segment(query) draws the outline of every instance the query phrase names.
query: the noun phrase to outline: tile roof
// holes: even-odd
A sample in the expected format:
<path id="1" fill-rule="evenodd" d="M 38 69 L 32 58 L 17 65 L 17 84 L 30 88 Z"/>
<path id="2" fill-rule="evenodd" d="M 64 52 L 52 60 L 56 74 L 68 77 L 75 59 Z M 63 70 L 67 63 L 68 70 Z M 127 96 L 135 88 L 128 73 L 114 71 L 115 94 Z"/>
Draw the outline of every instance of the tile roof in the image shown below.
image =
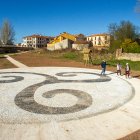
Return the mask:
<path id="1" fill-rule="evenodd" d="M 24 38 L 30 37 L 35 38 L 52 38 L 53 39 L 55 37 L 46 36 L 35 34 L 32 35 L 23 37 Z"/>
<path id="2" fill-rule="evenodd" d="M 86 37 L 88 37 L 101 36 L 109 35 L 109 36 L 111 35 L 106 33 L 103 33 L 99 34 L 93 34 L 89 36 Z"/>

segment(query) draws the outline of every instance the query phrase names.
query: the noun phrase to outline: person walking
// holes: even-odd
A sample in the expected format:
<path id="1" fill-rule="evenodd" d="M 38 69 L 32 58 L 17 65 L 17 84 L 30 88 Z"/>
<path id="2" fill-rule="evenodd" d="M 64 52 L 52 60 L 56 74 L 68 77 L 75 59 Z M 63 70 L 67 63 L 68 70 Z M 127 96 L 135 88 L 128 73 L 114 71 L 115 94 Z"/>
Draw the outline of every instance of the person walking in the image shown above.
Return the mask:
<path id="1" fill-rule="evenodd" d="M 101 75 L 105 75 L 106 67 L 106 61 L 104 59 L 101 64 L 102 72 L 101 70 Z"/>
<path id="2" fill-rule="evenodd" d="M 126 78 L 129 78 L 130 76 L 130 67 L 128 63 L 126 63 L 125 74 Z"/>
<path id="3" fill-rule="evenodd" d="M 117 75 L 120 75 L 121 77 L 121 64 L 119 63 L 117 63 Z"/>

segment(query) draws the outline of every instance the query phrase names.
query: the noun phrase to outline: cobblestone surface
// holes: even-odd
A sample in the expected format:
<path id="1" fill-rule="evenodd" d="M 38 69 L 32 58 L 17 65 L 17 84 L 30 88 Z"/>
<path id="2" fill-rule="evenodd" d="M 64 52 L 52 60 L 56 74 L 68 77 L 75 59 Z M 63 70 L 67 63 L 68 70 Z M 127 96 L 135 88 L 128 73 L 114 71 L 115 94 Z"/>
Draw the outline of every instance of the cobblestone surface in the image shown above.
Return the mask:
<path id="1" fill-rule="evenodd" d="M 132 85 L 126 81 L 108 72 L 107 76 L 100 76 L 100 71 L 96 70 L 76 68 L 70 68 L 48 67 L 46 68 L 24 68 L 4 70 L 0 70 L 0 90 L 1 88 L 0 97 L 0 123 L 15 123 L 19 124 L 34 123 L 45 123 L 53 121 L 62 121 L 75 120 L 94 116 L 114 110 L 123 105 L 133 98 L 135 91 Z"/>

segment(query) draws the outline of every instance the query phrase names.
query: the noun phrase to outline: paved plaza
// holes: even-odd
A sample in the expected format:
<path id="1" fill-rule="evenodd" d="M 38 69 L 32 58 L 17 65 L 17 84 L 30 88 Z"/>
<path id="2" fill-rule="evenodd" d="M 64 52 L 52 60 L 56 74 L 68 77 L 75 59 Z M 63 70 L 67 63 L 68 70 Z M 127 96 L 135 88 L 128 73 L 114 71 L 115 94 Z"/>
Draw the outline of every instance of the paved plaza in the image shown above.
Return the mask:
<path id="1" fill-rule="evenodd" d="M 6 69 L 0 70 L 0 135 L 0 139 L 5 140 L 79 140 L 111 140 L 120 138 L 139 129 L 140 129 L 140 88 L 139 90 L 140 80 L 134 78 L 130 79 L 126 79 L 122 76 L 117 76 L 115 73 L 107 72 L 106 76 L 100 76 L 100 70 L 96 70 L 83 68 L 59 67 L 32 67 L 34 68 L 24 67 L 25 68 Z"/>

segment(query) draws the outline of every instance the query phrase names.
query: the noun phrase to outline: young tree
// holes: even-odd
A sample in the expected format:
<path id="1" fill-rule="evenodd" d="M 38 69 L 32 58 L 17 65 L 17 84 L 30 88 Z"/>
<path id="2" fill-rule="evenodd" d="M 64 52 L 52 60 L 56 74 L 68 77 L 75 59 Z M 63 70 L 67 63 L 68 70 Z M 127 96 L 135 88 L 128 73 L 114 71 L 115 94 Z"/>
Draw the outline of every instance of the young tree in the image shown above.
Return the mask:
<path id="1" fill-rule="evenodd" d="M 2 44 L 6 45 L 10 45 L 14 44 L 14 40 L 15 34 L 13 26 L 12 26 L 8 20 L 5 20 L 3 23 L 2 27 L 0 31 L 0 36 Z"/>

